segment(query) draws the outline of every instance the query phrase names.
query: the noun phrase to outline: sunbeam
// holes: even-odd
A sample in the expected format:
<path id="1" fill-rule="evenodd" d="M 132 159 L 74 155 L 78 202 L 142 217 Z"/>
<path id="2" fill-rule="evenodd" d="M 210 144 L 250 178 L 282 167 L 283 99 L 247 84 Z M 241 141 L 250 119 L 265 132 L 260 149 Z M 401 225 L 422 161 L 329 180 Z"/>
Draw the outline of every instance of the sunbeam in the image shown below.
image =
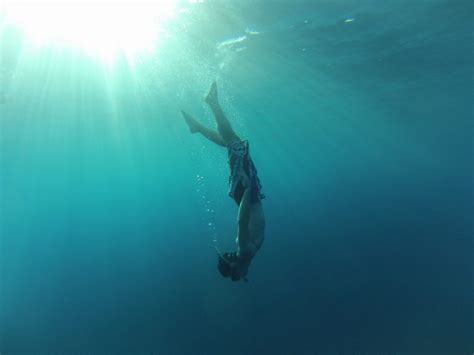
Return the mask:
<path id="1" fill-rule="evenodd" d="M 4 23 L 19 27 L 30 42 L 36 46 L 52 45 L 56 46 L 78 48 L 90 55 L 106 61 L 111 61 L 119 54 L 126 55 L 130 60 L 134 60 L 140 53 L 152 51 L 164 30 L 164 23 L 175 15 L 177 0 L 168 0 L 137 2 L 130 0 L 123 0 L 118 2 L 110 0 L 85 1 L 67 0 L 58 2 L 44 0 L 30 1 L 6 0 L 0 10 L 0 15 L 3 19 Z"/>

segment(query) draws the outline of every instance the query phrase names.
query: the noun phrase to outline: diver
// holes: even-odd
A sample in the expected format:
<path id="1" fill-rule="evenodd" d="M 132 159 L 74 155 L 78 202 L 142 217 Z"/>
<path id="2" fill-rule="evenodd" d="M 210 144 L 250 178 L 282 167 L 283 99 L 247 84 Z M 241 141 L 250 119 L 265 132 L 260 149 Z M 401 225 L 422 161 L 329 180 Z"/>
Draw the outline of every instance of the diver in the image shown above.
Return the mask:
<path id="1" fill-rule="evenodd" d="M 238 231 L 236 241 L 238 251 L 221 254 L 218 250 L 218 269 L 222 276 L 229 277 L 234 281 L 242 280 L 247 281 L 246 277 L 251 261 L 262 245 L 264 239 L 265 219 L 261 200 L 265 197 L 261 192 L 261 186 L 255 166 L 249 154 L 249 144 L 247 140 L 241 140 L 232 128 L 219 103 L 216 82 L 214 81 L 207 96 L 205 97 L 205 101 L 213 112 L 217 126 L 217 131 L 207 128 L 187 113 L 181 111 L 191 133 L 199 133 L 216 144 L 227 148 L 230 168 L 229 189 L 229 196 L 234 199 L 238 206 Z"/>

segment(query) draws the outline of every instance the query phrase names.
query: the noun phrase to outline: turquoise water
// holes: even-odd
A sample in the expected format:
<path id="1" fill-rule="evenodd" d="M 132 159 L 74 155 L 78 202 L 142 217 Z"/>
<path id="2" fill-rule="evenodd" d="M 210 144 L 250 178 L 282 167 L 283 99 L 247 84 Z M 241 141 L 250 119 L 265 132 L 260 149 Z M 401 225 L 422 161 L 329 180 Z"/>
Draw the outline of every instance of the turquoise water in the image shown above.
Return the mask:
<path id="1" fill-rule="evenodd" d="M 472 352 L 472 153 L 473 1 L 260 1 L 181 3 L 176 16 L 164 24 L 165 32 L 153 53 L 131 61 L 123 54 L 107 64 L 75 47 L 30 45 L 22 29 L 0 22 L 0 253 L 0 353 L 32 353 L 292 354 L 462 354 Z M 226 150 L 189 133 L 179 111 L 185 109 L 211 127 L 213 118 L 202 99 L 216 78 L 222 104 L 238 134 L 249 140 L 265 193 L 266 241 L 251 266 L 248 283 L 233 283 L 217 274 L 214 246 L 224 250 L 235 248 L 237 207 L 227 195 L 228 168 Z"/>

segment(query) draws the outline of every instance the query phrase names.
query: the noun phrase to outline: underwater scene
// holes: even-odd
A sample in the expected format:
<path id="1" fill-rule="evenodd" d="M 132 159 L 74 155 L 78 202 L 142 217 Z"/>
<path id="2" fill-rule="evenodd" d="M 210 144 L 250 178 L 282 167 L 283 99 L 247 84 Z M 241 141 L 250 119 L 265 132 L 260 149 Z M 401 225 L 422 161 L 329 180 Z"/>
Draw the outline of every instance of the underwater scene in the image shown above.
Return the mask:
<path id="1" fill-rule="evenodd" d="M 326 355 L 339 354 L 470 354 L 474 351 L 473 314 L 473 154 L 474 2 L 469 0 L 161 0 L 74 0 L 4 0 L 0 2 L 0 354 Z"/>

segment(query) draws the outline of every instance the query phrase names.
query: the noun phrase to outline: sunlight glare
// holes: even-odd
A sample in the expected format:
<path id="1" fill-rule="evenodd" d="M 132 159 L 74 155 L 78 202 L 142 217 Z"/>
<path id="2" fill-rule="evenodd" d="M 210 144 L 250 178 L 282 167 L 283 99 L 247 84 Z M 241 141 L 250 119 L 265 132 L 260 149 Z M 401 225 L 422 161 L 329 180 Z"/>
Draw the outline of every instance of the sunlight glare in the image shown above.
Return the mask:
<path id="1" fill-rule="evenodd" d="M 80 48 L 88 54 L 107 60 L 113 59 L 117 54 L 122 53 L 131 59 L 144 51 L 151 51 L 156 45 L 160 32 L 164 31 L 164 23 L 174 15 L 178 0 L 135 1 L 131 0 L 87 0 L 83 1 L 73 0 L 52 1 L 38 0 L 34 1 L 6 0 L 2 5 L 3 16 L 6 22 L 21 27 L 28 39 L 36 46 L 52 45 L 69 46 Z"/>

